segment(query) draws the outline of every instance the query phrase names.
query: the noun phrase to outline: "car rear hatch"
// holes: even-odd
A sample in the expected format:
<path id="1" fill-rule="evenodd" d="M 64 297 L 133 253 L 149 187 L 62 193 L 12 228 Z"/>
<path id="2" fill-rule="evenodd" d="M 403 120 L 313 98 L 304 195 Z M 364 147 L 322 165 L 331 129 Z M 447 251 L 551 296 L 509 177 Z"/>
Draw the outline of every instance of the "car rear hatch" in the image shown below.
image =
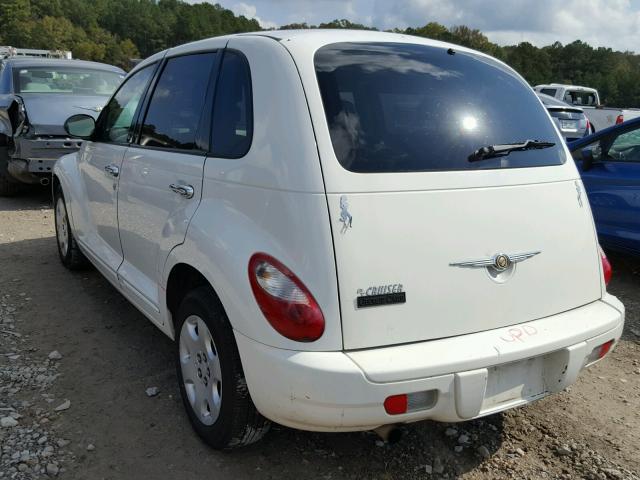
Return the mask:
<path id="1" fill-rule="evenodd" d="M 587 304 L 601 297 L 600 266 L 591 214 L 575 168 L 562 141 L 536 97 L 519 76 L 498 62 L 474 53 L 424 45 L 355 42 L 330 44 L 317 50 L 314 61 L 319 90 L 317 99 L 309 95 L 323 168 L 333 232 L 345 349 L 359 349 L 462 335 L 532 321 Z M 553 143 L 545 148 L 523 149 L 494 156 L 471 156 L 479 147 L 520 142 L 529 139 Z"/>

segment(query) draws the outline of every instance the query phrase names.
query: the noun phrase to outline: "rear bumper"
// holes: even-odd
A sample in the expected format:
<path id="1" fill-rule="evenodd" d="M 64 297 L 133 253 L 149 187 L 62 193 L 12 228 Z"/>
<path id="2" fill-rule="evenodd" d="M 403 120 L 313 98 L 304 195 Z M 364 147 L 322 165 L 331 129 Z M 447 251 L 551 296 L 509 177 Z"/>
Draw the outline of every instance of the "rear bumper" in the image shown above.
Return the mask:
<path id="1" fill-rule="evenodd" d="M 20 137 L 16 139 L 15 151 L 9 161 L 8 170 L 12 177 L 25 183 L 38 183 L 42 175 L 51 175 L 54 165 L 58 158 L 64 155 L 78 150 L 82 144 L 81 140 L 63 137 L 45 138 L 34 138 Z"/>
<path id="2" fill-rule="evenodd" d="M 250 393 L 257 408 L 266 417 L 280 424 L 305 430 L 328 431 L 352 431 L 373 429 L 381 425 L 411 422 L 427 419 L 451 422 L 468 420 L 518 406 L 562 390 L 575 381 L 592 351 L 609 340 L 619 341 L 624 323 L 624 306 L 614 297 L 608 295 L 602 300 L 561 314 L 520 325 L 444 339 L 399 346 L 348 352 L 299 352 L 268 347 L 236 332 L 236 337 Z M 399 415 L 387 415 L 383 405 L 387 396 L 429 391 L 434 401 L 428 408 Z"/>

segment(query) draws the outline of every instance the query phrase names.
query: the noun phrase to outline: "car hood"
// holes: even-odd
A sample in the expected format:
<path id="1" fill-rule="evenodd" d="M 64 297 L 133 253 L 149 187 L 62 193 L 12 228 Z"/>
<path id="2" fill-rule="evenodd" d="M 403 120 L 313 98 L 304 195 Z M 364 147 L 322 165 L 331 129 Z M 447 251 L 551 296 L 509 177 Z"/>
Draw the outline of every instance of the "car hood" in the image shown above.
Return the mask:
<path id="1" fill-rule="evenodd" d="M 23 100 L 29 124 L 32 128 L 31 132 L 40 135 L 65 135 L 64 124 L 69 117 L 76 114 L 86 114 L 96 118 L 109 99 L 105 96 L 92 96 L 57 94 L 30 94 L 20 94 Z"/>

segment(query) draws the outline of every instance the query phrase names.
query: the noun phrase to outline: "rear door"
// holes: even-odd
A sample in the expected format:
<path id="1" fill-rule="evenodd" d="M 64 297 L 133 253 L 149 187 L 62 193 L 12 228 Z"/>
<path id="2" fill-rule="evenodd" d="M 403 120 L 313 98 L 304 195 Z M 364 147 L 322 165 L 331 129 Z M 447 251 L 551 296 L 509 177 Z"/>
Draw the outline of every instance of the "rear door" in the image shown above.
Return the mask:
<path id="1" fill-rule="evenodd" d="M 320 94 L 316 100 L 310 95 L 313 116 L 318 106 L 324 118 L 314 117 L 333 228 L 345 349 L 355 349 L 449 337 L 522 323 L 569 310 L 594 301 L 601 296 L 597 246 L 588 204 L 580 195 L 577 172 L 560 137 L 534 93 L 516 73 L 488 57 L 423 45 L 354 42 L 324 46 L 315 53 L 315 75 Z M 482 147 L 523 142 L 528 139 L 550 142 L 551 146 L 483 158 L 471 155 Z"/>
<path id="2" fill-rule="evenodd" d="M 588 194 L 601 243 L 607 247 L 640 252 L 640 128 L 637 127 L 629 130 L 622 130 L 605 137 L 585 147 L 573 155 L 580 162 L 583 149 L 590 149 L 594 157 L 594 162 L 591 168 L 582 172 L 583 181 Z"/>
<path id="3" fill-rule="evenodd" d="M 124 260 L 118 272 L 121 283 L 143 310 L 152 318 L 159 314 L 158 279 L 168 253 L 175 246 L 183 242 L 189 222 L 200 202 L 203 168 L 208 147 L 209 129 L 206 124 L 211 112 L 214 73 L 219 55 L 215 52 L 204 52 L 167 58 L 156 83 L 152 88 L 137 142 L 127 152 L 123 163 L 118 201 L 119 228 Z"/>

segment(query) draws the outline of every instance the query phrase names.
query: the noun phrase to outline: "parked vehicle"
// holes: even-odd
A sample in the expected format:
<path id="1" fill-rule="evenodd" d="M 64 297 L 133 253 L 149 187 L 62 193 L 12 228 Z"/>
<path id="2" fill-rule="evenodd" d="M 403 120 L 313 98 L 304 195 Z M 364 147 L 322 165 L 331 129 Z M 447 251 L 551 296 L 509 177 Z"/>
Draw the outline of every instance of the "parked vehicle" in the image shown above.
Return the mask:
<path id="1" fill-rule="evenodd" d="M 72 59 L 72 52 L 70 51 L 57 50 L 35 49 L 17 48 L 10 46 L 0 46 L 0 59 L 4 59 L 12 57 L 26 57 L 49 58 Z"/>
<path id="2" fill-rule="evenodd" d="M 394 425 L 422 420 L 463 421 L 522 405 L 568 387 L 583 368 L 598 361 L 620 339 L 625 307 L 605 290 L 611 269 L 599 249 L 588 203 L 576 194 L 580 178 L 567 148 L 533 91 L 517 73 L 493 58 L 462 47 L 391 33 L 334 30 L 266 32 L 218 37 L 173 48 L 150 57 L 132 71 L 97 119 L 80 114 L 67 119 L 67 133 L 86 140 L 79 152 L 61 157 L 54 169 L 56 232 L 61 261 L 72 270 L 90 261 L 161 330 L 174 339 L 178 381 L 189 419 L 198 433 L 215 448 L 239 447 L 261 438 L 271 420 L 294 428 L 331 432 L 375 429 L 386 436 Z"/>
<path id="3" fill-rule="evenodd" d="M 538 96 L 549 113 L 560 132 L 566 141 L 572 141 L 585 136 L 589 133 L 590 127 L 589 122 L 583 110 L 544 94 L 538 92 Z"/>
<path id="4" fill-rule="evenodd" d="M 86 112 L 95 117 L 124 77 L 124 71 L 116 67 L 99 63 L 74 60 L 35 58 L 14 56 L 0 62 L 0 196 L 16 194 L 22 184 L 49 184 L 53 165 L 59 156 L 79 149 L 81 142 L 68 136 L 63 128 L 64 121 L 74 113 Z"/>
<path id="5" fill-rule="evenodd" d="M 573 85 L 568 85 L 552 83 L 547 85 L 539 85 L 533 88 L 537 92 L 548 95 L 572 105 L 581 107 L 589 120 L 592 132 L 598 131 L 608 127 L 640 116 L 640 109 L 626 109 L 607 107 L 601 104 L 599 94 L 597 90 L 593 88 Z"/>
<path id="6" fill-rule="evenodd" d="M 640 117 L 604 130 L 574 142 L 569 145 L 582 176 L 583 183 L 587 192 L 593 213 L 600 242 L 605 248 L 640 255 Z"/>

